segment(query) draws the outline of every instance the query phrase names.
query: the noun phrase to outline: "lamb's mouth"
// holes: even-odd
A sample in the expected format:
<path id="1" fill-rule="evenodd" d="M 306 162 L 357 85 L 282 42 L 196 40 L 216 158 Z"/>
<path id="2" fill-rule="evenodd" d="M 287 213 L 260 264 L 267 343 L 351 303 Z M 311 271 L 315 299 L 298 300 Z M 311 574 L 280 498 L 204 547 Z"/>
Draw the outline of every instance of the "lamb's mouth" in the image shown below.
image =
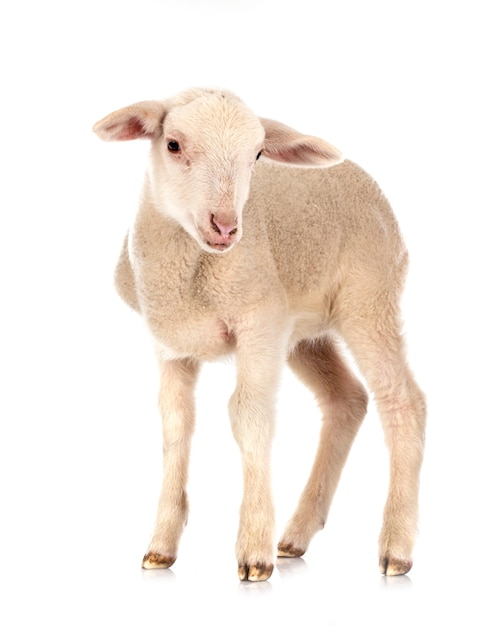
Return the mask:
<path id="1" fill-rule="evenodd" d="M 213 250 L 217 251 L 222 252 L 226 251 L 233 246 L 235 242 L 228 242 L 218 243 L 212 242 L 207 240 L 205 243 Z"/>

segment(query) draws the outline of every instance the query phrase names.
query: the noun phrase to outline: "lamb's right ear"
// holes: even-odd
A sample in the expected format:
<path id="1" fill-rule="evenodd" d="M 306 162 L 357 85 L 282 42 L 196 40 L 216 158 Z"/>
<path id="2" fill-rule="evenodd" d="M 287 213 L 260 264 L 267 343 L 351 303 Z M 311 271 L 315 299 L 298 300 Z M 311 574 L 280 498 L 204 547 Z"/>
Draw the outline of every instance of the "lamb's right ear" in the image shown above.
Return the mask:
<path id="1" fill-rule="evenodd" d="M 158 101 L 146 101 L 133 104 L 112 113 L 107 116 L 98 122 L 93 127 L 93 131 L 102 139 L 106 141 L 117 141 L 130 140 L 139 138 L 154 139 L 160 132 L 160 126 L 165 116 L 166 112 L 165 105 Z"/>
<path id="2" fill-rule="evenodd" d="M 265 130 L 265 139 L 262 154 L 265 158 L 290 166 L 313 167 L 327 167 L 335 165 L 343 161 L 342 153 L 329 143 L 319 138 L 303 134 L 279 122 L 265 118 L 260 118 L 261 123 Z"/>

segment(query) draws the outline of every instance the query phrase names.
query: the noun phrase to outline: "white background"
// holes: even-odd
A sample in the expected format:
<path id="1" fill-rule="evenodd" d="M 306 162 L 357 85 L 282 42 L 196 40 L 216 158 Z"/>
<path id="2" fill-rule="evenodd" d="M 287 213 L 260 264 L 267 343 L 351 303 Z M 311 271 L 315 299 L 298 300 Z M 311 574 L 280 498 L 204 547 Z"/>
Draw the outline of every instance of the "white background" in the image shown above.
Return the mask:
<path id="1" fill-rule="evenodd" d="M 500 557 L 499 358 L 500 65 L 501 51 L 496 1 L 395 1 L 167 0 L 60 2 L 5 2 L 0 10 L 1 106 L 0 262 L 1 280 L 1 447 L 0 620 L 3 624 L 298 624 L 334 626 L 379 624 L 501 624 L 499 561 Z M 230 364 L 206 365 L 198 391 L 198 419 L 190 476 L 191 513 L 176 565 L 167 572 L 142 572 L 139 565 L 151 532 L 160 478 L 160 425 L 156 410 L 156 370 L 148 339 L 139 319 L 115 295 L 111 279 L 122 238 L 135 211 L 147 152 L 147 143 L 104 145 L 90 132 L 93 123 L 113 110 L 137 100 L 168 97 L 186 86 L 223 86 L 237 92 L 256 112 L 332 142 L 374 176 L 392 202 L 410 250 L 411 266 L 403 305 L 410 361 L 429 403 L 427 450 L 422 479 L 421 522 L 414 567 L 406 578 L 384 579 L 377 570 L 377 540 L 386 490 L 387 458 L 377 416 L 372 405 L 348 462 L 326 528 L 314 540 L 304 559 L 282 562 L 268 583 L 239 584 L 233 555 L 240 495 L 240 461 L 225 414 L 234 381 Z M 318 412 L 310 395 L 286 371 L 278 406 L 274 474 L 278 534 L 291 513 L 311 464 L 319 428 Z"/>

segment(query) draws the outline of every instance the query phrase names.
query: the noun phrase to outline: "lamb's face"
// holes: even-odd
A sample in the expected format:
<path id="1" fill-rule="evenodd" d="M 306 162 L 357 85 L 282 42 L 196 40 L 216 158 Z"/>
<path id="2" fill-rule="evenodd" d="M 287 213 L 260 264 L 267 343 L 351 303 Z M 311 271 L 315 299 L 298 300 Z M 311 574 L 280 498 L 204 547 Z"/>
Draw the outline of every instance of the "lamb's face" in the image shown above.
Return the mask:
<path id="1" fill-rule="evenodd" d="M 127 141 L 141 138 L 152 140 L 150 174 L 149 181 L 158 209 L 181 225 L 198 243 L 203 250 L 213 253 L 224 253 L 240 240 L 243 231 L 242 212 L 248 196 L 253 167 L 262 150 L 265 158 L 290 166 L 307 167 L 329 167 L 342 161 L 342 155 L 335 147 L 321 139 L 300 133 L 279 122 L 257 117 L 235 96 L 229 92 L 199 89 L 190 89 L 167 101 L 141 101 L 113 112 L 95 124 L 93 129 L 104 141 Z"/>
<path id="2" fill-rule="evenodd" d="M 226 252 L 239 241 L 243 233 L 242 212 L 248 196 L 252 171 L 263 145 L 265 132 L 260 120 L 239 100 L 224 93 L 215 93 L 171 109 L 165 117 L 161 137 L 153 141 L 152 158 L 154 192 L 161 211 L 178 222 L 199 244 L 203 250 L 214 253 Z"/>

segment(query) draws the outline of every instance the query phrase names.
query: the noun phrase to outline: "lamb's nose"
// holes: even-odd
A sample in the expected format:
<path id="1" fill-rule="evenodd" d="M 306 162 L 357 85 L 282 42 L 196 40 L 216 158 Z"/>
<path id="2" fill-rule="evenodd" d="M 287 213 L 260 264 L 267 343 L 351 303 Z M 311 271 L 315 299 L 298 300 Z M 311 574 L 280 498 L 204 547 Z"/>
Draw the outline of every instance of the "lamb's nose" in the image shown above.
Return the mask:
<path id="1" fill-rule="evenodd" d="M 214 230 L 223 236 L 228 237 L 236 234 L 237 230 L 237 221 L 235 218 L 231 218 L 225 219 L 221 217 L 217 217 L 212 213 L 211 219 L 211 223 Z"/>

